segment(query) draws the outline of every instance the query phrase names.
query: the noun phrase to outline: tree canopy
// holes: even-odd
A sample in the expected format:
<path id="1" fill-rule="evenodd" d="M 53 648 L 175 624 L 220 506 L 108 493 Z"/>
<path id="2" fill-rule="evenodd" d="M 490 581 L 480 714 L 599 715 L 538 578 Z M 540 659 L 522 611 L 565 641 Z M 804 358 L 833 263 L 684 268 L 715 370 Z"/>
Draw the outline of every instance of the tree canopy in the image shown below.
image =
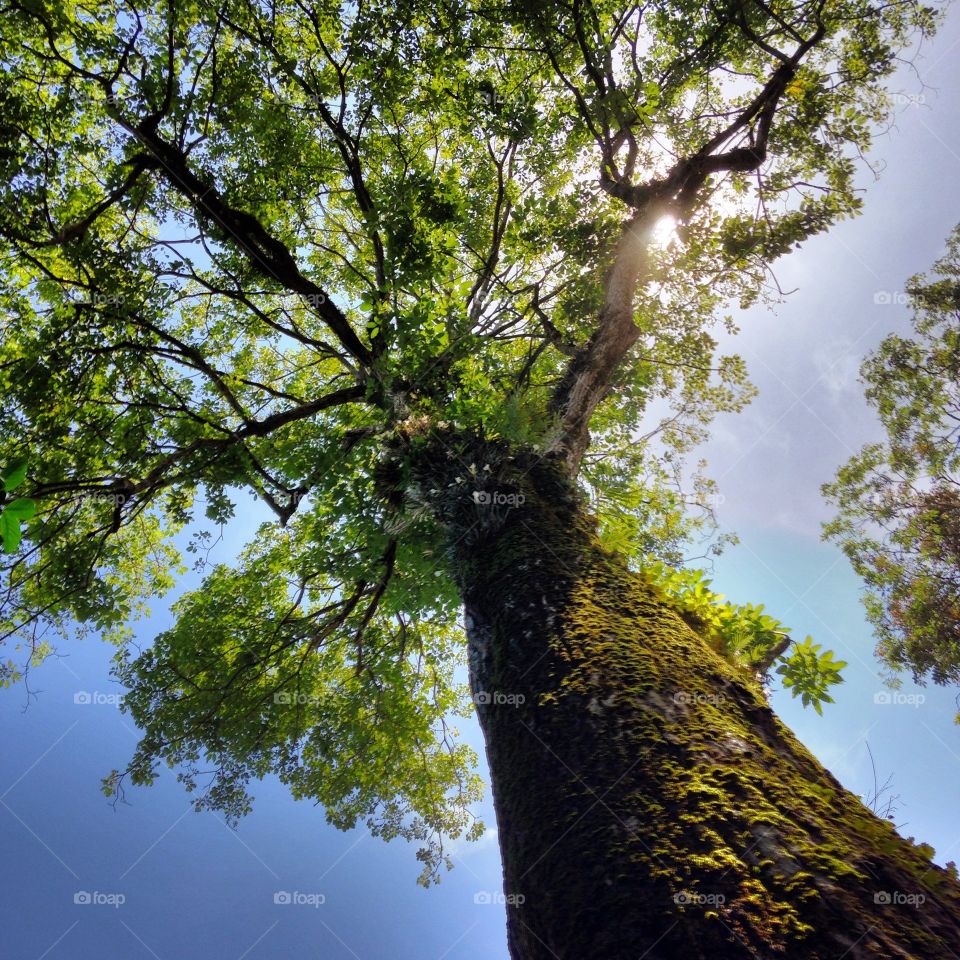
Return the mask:
<path id="1" fill-rule="evenodd" d="M 193 788 L 212 775 L 197 803 L 243 814 L 249 781 L 271 771 L 345 827 L 364 817 L 379 833 L 421 838 L 427 877 L 437 868 L 442 838 L 469 828 L 478 787 L 470 753 L 448 724 L 470 706 L 456 676 L 462 657 L 458 594 L 445 532 L 431 506 L 440 495 L 413 476 L 410 452 L 431 444 L 463 467 L 455 482 L 480 511 L 494 507 L 491 465 L 473 458 L 471 435 L 534 450 L 561 450 L 593 503 L 606 541 L 639 563 L 680 561 L 688 538 L 709 523 L 709 481 L 685 498 L 676 482 L 687 454 L 717 411 L 737 410 L 751 395 L 741 360 L 718 355 L 712 330 L 731 301 L 746 305 L 765 295 L 774 260 L 859 208 L 856 165 L 889 107 L 883 84 L 910 38 L 933 28 L 933 11 L 914 2 L 854 0 L 622 3 L 357 2 L 11 0 L 5 7 L 0 94 L 0 301 L 2 305 L 0 464 L 30 463 L 21 494 L 37 506 L 4 570 L 1 636 L 40 657 L 49 638 L 83 623 L 119 643 L 118 674 L 132 688 L 125 704 L 145 733 L 128 773 L 147 783 L 165 761 Z M 201 587 L 176 600 L 176 623 L 143 652 L 130 645 L 131 621 L 183 571 L 175 537 L 191 533 L 187 551 L 204 551 L 211 534 L 196 525 L 228 523 L 251 495 L 274 511 L 233 564 L 209 568 Z M 724 642 L 748 669 L 769 668 L 781 634 L 752 607 Z M 818 703 L 824 674 L 810 644 L 781 661 Z"/>
<path id="2" fill-rule="evenodd" d="M 929 273 L 913 277 L 905 287 L 913 313 L 913 336 L 888 335 L 860 369 L 869 404 L 877 410 L 886 436 L 884 441 L 867 445 L 838 471 L 836 478 L 824 491 L 837 508 L 837 517 L 824 528 L 827 536 L 840 545 L 866 584 L 865 607 L 878 639 L 877 653 L 895 674 L 908 670 L 916 680 L 943 684 L 960 682 L 960 226 L 949 237 L 946 252 Z"/>

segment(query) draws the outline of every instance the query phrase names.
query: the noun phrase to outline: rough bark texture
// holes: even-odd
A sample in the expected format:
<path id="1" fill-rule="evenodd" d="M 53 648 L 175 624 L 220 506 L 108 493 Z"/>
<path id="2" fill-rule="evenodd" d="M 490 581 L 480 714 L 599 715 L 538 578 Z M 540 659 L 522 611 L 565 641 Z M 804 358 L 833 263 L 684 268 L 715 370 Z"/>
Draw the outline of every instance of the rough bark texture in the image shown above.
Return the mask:
<path id="1" fill-rule="evenodd" d="M 600 546 L 558 463 L 517 460 L 493 470 L 488 489 L 524 494 L 523 504 L 482 518 L 452 503 L 447 513 L 466 603 L 472 679 L 486 741 L 504 865 L 510 951 L 515 960 L 664 960 L 668 958 L 948 958 L 960 953 L 960 890 L 953 875 L 930 862 L 930 849 L 907 842 L 840 785 L 774 716 L 757 687 L 718 655 L 653 586 Z M 434 477 L 442 457 L 429 462 Z"/>

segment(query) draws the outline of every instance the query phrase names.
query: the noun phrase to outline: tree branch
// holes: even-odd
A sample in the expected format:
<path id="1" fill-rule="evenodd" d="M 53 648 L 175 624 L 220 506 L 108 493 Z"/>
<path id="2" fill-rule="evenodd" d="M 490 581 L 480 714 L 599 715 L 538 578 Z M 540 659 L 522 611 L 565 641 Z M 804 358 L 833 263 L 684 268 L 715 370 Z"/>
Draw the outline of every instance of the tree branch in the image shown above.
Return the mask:
<path id="1" fill-rule="evenodd" d="M 560 420 L 560 431 L 553 447 L 565 451 L 571 473 L 576 473 L 589 441 L 589 421 L 596 407 L 608 395 L 617 370 L 641 332 L 632 320 L 634 299 L 641 277 L 647 274 L 651 233 L 658 220 L 668 214 L 684 220 L 695 206 L 711 174 L 755 170 L 765 162 L 770 131 L 779 102 L 802 57 L 822 39 L 826 32 L 822 22 L 808 39 L 802 42 L 786 61 L 781 61 L 759 93 L 729 125 L 709 139 L 699 150 L 677 162 L 664 177 L 633 186 L 628 179 L 611 177 L 609 158 L 605 157 L 601 169 L 600 186 L 635 211 L 625 224 L 615 250 L 614 262 L 606 278 L 604 302 L 594 334 L 571 360 L 563 378 L 551 400 L 551 409 Z M 748 145 L 715 152 L 740 134 L 748 137 Z"/>
<path id="2" fill-rule="evenodd" d="M 241 428 L 233 431 L 225 430 L 225 437 L 201 437 L 162 458 L 141 480 L 135 481 L 125 478 L 101 478 L 63 483 L 39 484 L 34 488 L 33 495 L 38 498 L 64 492 L 85 491 L 102 495 L 122 495 L 125 499 L 144 493 L 152 492 L 173 482 L 170 472 L 178 464 L 199 451 L 221 452 L 247 439 L 269 435 L 287 424 L 308 418 L 323 410 L 348 403 L 365 401 L 365 392 L 363 386 L 355 385 L 331 393 L 305 404 L 275 413 L 261 420 L 248 422 Z"/>
<path id="3" fill-rule="evenodd" d="M 233 208 L 212 185 L 205 184 L 189 167 L 185 153 L 155 132 L 150 118 L 137 124 L 127 120 L 114 108 L 110 113 L 119 124 L 140 142 L 155 162 L 151 165 L 163 175 L 169 184 L 186 198 L 198 215 L 212 222 L 245 253 L 254 269 L 263 276 L 304 297 L 332 331 L 341 345 L 362 367 L 369 368 L 373 355 L 359 338 L 347 318 L 318 284 L 304 276 L 289 249 L 271 234 L 253 214 Z"/>

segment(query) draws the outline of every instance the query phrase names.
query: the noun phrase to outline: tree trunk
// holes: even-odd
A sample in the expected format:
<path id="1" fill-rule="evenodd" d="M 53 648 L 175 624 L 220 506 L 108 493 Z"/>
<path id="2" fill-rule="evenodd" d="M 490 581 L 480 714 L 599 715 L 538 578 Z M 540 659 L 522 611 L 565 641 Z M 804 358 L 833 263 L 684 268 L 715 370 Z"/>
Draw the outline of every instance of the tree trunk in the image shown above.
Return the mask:
<path id="1" fill-rule="evenodd" d="M 591 521 L 556 461 L 528 459 L 474 475 L 489 478 L 477 498 L 459 482 L 460 508 L 446 510 L 465 603 L 473 690 L 486 743 L 504 867 L 510 953 L 514 960 L 665 960 L 669 958 L 938 958 L 960 954 L 960 890 L 952 874 L 930 862 L 931 850 L 903 839 L 838 783 L 773 715 L 757 685 L 716 654 L 656 589 L 599 545 Z M 458 470 L 465 458 L 447 456 Z"/>

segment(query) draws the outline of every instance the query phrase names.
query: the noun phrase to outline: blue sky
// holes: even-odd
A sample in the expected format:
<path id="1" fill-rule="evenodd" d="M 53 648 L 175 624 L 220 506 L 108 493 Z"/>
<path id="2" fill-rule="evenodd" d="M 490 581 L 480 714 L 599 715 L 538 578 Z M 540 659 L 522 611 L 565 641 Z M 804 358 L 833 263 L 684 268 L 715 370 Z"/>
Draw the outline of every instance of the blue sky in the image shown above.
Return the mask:
<path id="1" fill-rule="evenodd" d="M 112 809 L 98 790 L 100 777 L 129 758 L 137 733 L 114 704 L 120 690 L 108 680 L 110 650 L 89 640 L 32 676 L 33 698 L 17 687 L 0 695 L 4 742 L 0 758 L 0 957 L 22 960 L 118 957 L 170 960 L 267 960 L 293 955 L 328 960 L 499 960 L 506 957 L 499 857 L 493 830 L 479 844 L 457 846 L 454 869 L 431 891 L 418 888 L 412 848 L 399 841 L 387 845 L 359 830 L 345 835 L 325 825 L 322 811 L 294 800 L 273 781 L 260 785 L 254 812 L 234 832 L 213 814 L 194 814 L 172 771 L 151 788 L 128 792 L 129 805 Z M 715 563 L 715 586 L 736 601 L 762 602 L 800 636 L 809 633 L 848 660 L 847 680 L 821 718 L 779 692 L 774 704 L 784 719 L 848 788 L 862 795 L 874 789 L 868 743 L 881 781 L 891 778 L 901 832 L 933 844 L 939 862 L 960 858 L 956 815 L 960 778 L 956 691 L 903 685 L 901 703 L 876 703 L 884 689 L 859 601 L 859 584 L 839 552 L 819 540 L 820 523 L 828 516 L 818 488 L 861 444 L 880 435 L 855 377 L 859 361 L 887 333 L 908 328 L 909 314 L 898 297 L 909 274 L 929 267 L 960 214 L 955 183 L 960 167 L 960 14 L 956 11 L 918 64 L 926 88 L 906 69 L 896 86 L 903 91 L 896 127 L 880 139 L 872 158 L 886 166 L 879 183 L 865 179 L 866 211 L 861 217 L 813 240 L 777 269 L 782 288 L 799 290 L 773 312 L 754 310 L 737 318 L 743 329 L 735 345 L 747 361 L 761 395 L 745 413 L 719 421 L 704 451 L 723 496 L 718 518 L 742 538 Z M 138 632 L 147 641 L 168 622 L 160 612 Z M 480 750 L 480 734 L 473 722 L 460 724 L 463 735 Z M 244 532 L 219 547 L 227 557 Z"/>

